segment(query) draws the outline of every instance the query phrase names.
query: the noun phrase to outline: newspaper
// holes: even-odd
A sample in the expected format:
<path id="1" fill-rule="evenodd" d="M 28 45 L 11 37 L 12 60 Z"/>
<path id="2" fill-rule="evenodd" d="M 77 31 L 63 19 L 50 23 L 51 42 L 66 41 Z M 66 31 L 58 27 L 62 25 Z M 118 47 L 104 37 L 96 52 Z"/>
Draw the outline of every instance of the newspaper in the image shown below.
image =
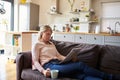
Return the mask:
<path id="1" fill-rule="evenodd" d="M 59 64 L 61 64 L 71 61 L 73 58 L 77 58 L 77 53 L 75 53 L 71 52 L 73 53 L 69 53 L 63 61 L 59 62 Z"/>

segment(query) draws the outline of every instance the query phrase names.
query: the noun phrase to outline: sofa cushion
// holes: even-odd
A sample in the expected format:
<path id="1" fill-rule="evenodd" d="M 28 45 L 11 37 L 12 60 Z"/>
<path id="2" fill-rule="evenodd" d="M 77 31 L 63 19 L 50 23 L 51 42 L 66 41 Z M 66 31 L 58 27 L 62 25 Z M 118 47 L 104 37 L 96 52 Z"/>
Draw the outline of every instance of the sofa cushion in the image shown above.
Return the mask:
<path id="1" fill-rule="evenodd" d="M 61 54 L 65 56 L 70 53 L 73 53 L 70 51 L 74 51 L 77 55 L 78 53 L 78 60 L 84 62 L 90 66 L 95 67 L 96 69 L 97 66 L 98 58 L 101 47 L 100 45 L 89 44 L 79 43 L 66 42 L 62 41 L 58 41 L 52 40 L 52 41 L 55 45 L 57 49 Z"/>
<path id="2" fill-rule="evenodd" d="M 41 73 L 36 70 L 34 71 L 30 68 L 26 69 L 25 68 L 22 72 L 21 77 L 23 80 L 41 80 L 45 78 Z"/>
<path id="3" fill-rule="evenodd" d="M 74 44 L 70 42 L 59 41 L 53 40 L 52 41 L 55 45 L 58 51 L 59 52 L 61 52 L 59 53 L 65 56 L 70 52 L 72 48 L 76 46 L 78 44 Z"/>
<path id="4" fill-rule="evenodd" d="M 103 46 L 101 53 L 100 65 L 100 69 L 103 71 L 110 73 L 115 73 L 113 74 L 118 73 L 120 74 L 120 47 L 116 46 L 104 45 L 106 46 Z"/>
<path id="5" fill-rule="evenodd" d="M 83 62 L 87 64 L 92 67 L 97 68 L 98 66 L 97 67 L 98 61 L 98 60 L 100 48 L 98 45 L 90 45 L 92 46 L 88 45 L 86 45 L 81 49 L 77 48 L 79 49 L 76 51 L 78 55 L 78 60 Z M 74 47 L 74 49 L 75 49 L 75 48 Z"/>
<path id="6" fill-rule="evenodd" d="M 54 80 L 50 78 L 47 78 L 41 73 L 37 70 L 33 70 L 30 68 L 26 69 L 25 68 L 22 72 L 21 77 L 23 80 Z M 57 79 L 53 79 L 56 80 L 74 80 L 76 79 L 64 78 L 61 78 Z"/>

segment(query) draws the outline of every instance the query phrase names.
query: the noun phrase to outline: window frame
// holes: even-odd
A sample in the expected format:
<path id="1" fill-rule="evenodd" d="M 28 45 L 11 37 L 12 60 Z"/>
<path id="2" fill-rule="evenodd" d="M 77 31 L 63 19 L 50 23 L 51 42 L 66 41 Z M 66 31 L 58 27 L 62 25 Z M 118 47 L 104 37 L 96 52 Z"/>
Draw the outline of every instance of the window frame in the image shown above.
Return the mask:
<path id="1" fill-rule="evenodd" d="M 10 31 L 14 31 L 14 0 L 3 0 L 1 1 L 6 1 L 11 3 L 11 13 L 10 24 L 11 22 L 10 27 Z"/>

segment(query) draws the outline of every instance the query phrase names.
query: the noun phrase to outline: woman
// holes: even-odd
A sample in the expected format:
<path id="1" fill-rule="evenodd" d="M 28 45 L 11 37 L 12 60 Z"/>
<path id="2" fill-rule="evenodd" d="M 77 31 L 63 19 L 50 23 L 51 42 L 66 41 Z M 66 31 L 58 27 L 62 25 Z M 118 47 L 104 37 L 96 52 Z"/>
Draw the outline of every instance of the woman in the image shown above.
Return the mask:
<path id="1" fill-rule="evenodd" d="M 112 80 L 112 74 L 107 74 L 103 72 L 101 72 L 88 66 L 82 62 L 69 62 L 65 64 L 56 64 L 60 61 L 65 59 L 65 56 L 63 56 L 59 53 L 55 47 L 55 45 L 50 41 L 52 32 L 52 30 L 49 25 L 44 25 L 46 26 L 41 27 L 38 38 L 38 42 L 33 46 L 32 51 L 33 67 L 33 69 L 37 69 L 39 72 L 43 73 L 44 76 L 49 77 L 50 77 L 50 70 L 55 69 L 59 70 L 59 77 L 66 77 L 75 78 L 83 80 L 102 80 L 104 79 L 108 80 Z"/>

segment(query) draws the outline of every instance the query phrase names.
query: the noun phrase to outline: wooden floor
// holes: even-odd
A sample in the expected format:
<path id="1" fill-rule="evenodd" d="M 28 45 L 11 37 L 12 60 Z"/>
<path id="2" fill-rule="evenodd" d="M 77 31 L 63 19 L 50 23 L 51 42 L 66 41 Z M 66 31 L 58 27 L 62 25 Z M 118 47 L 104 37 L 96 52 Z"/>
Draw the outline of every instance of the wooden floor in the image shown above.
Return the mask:
<path id="1" fill-rule="evenodd" d="M 14 60 L 9 59 L 8 61 L 8 58 L 6 56 L 2 55 L 0 55 L 0 80 L 16 80 L 16 63 L 15 65 Z"/>

